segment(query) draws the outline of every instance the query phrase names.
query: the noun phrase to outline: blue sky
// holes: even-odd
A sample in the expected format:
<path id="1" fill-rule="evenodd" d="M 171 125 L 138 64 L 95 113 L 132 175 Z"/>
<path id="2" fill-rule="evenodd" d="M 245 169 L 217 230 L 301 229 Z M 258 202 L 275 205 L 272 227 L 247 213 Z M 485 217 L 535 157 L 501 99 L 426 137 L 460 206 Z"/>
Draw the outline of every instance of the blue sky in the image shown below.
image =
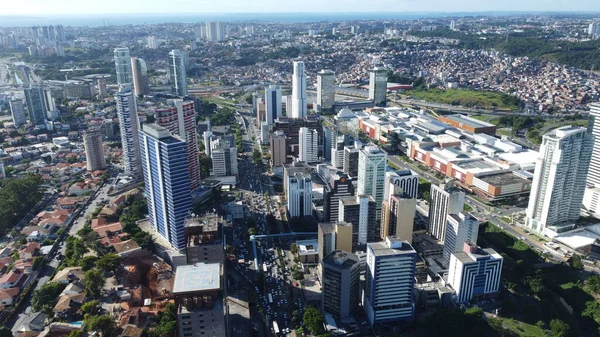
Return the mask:
<path id="1" fill-rule="evenodd" d="M 445 12 L 517 11 L 600 11 L 600 0 L 441 0 L 284 0 L 128 0 L 4 0 L 0 11 L 0 15 L 38 15 L 61 14 L 164 13 L 273 13 L 293 12 Z"/>

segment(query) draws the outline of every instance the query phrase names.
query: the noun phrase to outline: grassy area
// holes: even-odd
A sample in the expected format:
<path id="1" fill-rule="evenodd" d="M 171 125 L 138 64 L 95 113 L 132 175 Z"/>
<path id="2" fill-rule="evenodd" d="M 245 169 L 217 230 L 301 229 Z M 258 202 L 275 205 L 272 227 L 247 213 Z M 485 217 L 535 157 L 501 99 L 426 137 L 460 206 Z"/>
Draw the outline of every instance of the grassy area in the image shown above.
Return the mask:
<path id="1" fill-rule="evenodd" d="M 490 119 L 490 117 L 481 115 L 471 115 L 470 117 L 481 121 L 488 122 Z"/>
<path id="2" fill-rule="evenodd" d="M 234 101 L 221 98 L 213 96 L 210 96 L 203 99 L 211 103 L 214 103 L 218 105 L 224 105 L 222 104 L 229 105 L 234 105 L 235 103 Z"/>
<path id="3" fill-rule="evenodd" d="M 510 136 L 511 134 L 511 130 L 507 129 L 497 129 L 496 134 L 502 136 Z"/>
<path id="4" fill-rule="evenodd" d="M 510 331 L 515 334 L 519 336 L 536 337 L 545 337 L 547 336 L 546 332 L 542 329 L 534 325 L 528 324 L 524 322 L 517 321 L 513 319 L 501 319 L 502 325 L 503 328 Z"/>
<path id="5" fill-rule="evenodd" d="M 531 250 L 529 246 L 525 243 L 510 235 L 501 229 L 491 224 L 487 224 L 480 229 L 479 233 L 480 237 L 497 249 L 502 249 L 506 255 L 514 259 L 515 261 L 522 260 L 526 263 L 530 264 L 534 264 L 538 263 L 538 254 Z"/>
<path id="6" fill-rule="evenodd" d="M 429 101 L 455 105 L 459 105 L 467 107 L 475 107 L 491 109 L 492 108 L 501 108 L 515 110 L 519 110 L 519 100 L 513 96 L 498 92 L 482 91 L 478 91 L 459 89 L 449 89 L 445 90 L 437 89 L 431 89 L 427 90 L 417 90 L 407 93 L 414 98 Z"/>
<path id="7" fill-rule="evenodd" d="M 471 206 L 466 203 L 465 203 L 463 207 L 463 211 L 467 212 L 471 212 L 473 210 Z"/>

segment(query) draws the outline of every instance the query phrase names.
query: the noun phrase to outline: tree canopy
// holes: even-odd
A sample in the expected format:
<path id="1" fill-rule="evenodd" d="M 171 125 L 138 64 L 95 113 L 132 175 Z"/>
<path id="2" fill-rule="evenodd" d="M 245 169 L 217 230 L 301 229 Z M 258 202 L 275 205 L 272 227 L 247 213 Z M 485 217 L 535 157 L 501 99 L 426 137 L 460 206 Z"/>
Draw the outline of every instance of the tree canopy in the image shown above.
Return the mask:
<path id="1" fill-rule="evenodd" d="M 38 175 L 30 175 L 23 178 L 8 178 L 0 181 L 0 235 L 4 235 L 9 231 L 42 199 L 43 193 L 40 187 L 42 183 L 42 178 Z"/>
<path id="2" fill-rule="evenodd" d="M 49 282 L 45 284 L 40 288 L 34 291 L 31 302 L 34 310 L 48 314 L 52 313 L 54 306 L 55 306 L 59 296 L 64 289 L 66 285 L 56 282 Z"/>

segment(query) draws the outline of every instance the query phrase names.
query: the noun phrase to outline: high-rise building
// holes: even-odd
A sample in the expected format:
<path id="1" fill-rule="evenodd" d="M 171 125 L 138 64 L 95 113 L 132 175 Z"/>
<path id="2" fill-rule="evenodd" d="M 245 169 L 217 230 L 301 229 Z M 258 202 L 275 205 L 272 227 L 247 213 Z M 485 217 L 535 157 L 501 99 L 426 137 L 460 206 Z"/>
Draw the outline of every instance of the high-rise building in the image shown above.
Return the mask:
<path id="1" fill-rule="evenodd" d="M 455 28 L 455 21 L 453 20 L 452 19 L 449 26 L 450 30 L 454 30 Z"/>
<path id="2" fill-rule="evenodd" d="M 191 199 L 188 161 L 187 156 L 186 142 L 178 136 L 170 134 L 169 130 L 156 124 L 144 124 L 142 129 L 139 133 L 139 141 L 141 145 L 141 158 L 143 162 L 143 173 L 146 189 L 145 193 L 147 201 L 150 225 L 175 248 L 181 250 L 186 248 L 184 225 L 185 220 L 191 208 Z"/>
<path id="3" fill-rule="evenodd" d="M 25 96 L 29 115 L 30 122 L 35 125 L 45 124 L 47 112 L 44 92 L 43 88 L 39 85 L 30 85 L 29 87 L 24 89 Z"/>
<path id="4" fill-rule="evenodd" d="M 137 107 L 135 98 L 135 94 L 132 89 L 130 84 L 120 86 L 119 92 L 115 96 L 117 107 L 117 113 L 119 121 L 123 157 L 124 173 L 132 177 L 137 178 L 141 176 L 141 170 L 140 147 L 138 133 L 140 127 L 137 112 Z"/>
<path id="5" fill-rule="evenodd" d="M 394 194 L 389 197 L 389 200 L 384 200 L 382 205 L 381 226 L 380 224 L 381 238 L 384 239 L 389 236 L 394 236 L 404 241 L 412 242 L 412 237 L 414 224 L 414 220 L 416 213 L 416 199 L 406 194 Z"/>
<path id="6" fill-rule="evenodd" d="M 214 337 L 227 337 L 227 328 L 225 323 L 226 315 L 223 304 L 223 282 L 222 277 L 223 273 L 221 264 L 217 263 L 196 263 L 196 264 L 177 267 L 173 289 L 173 294 L 175 298 L 176 313 L 178 328 L 178 336 L 183 337 L 191 337 L 204 335 Z"/>
<path id="7" fill-rule="evenodd" d="M 307 116 L 307 97 L 306 76 L 304 70 L 304 62 L 298 61 L 294 61 L 293 66 L 292 89 L 292 110 L 288 112 L 289 117 L 297 119 L 302 118 Z"/>
<path id="8" fill-rule="evenodd" d="M 325 256 L 320 263 L 320 267 L 322 275 L 321 280 L 322 289 L 321 302 L 321 306 L 325 312 L 329 313 L 343 320 L 346 320 L 353 317 L 358 310 L 359 302 L 360 268 L 361 264 L 358 257 L 352 253 L 340 250 L 336 250 Z"/>
<path id="9" fill-rule="evenodd" d="M 354 186 L 350 177 L 346 174 L 340 171 L 330 173 L 329 177 L 329 181 L 327 181 L 323 189 L 323 197 L 324 201 L 323 208 L 323 220 L 327 222 L 338 220 L 339 200 L 340 197 L 354 196 Z"/>
<path id="10" fill-rule="evenodd" d="M 133 81 L 132 67 L 130 53 L 129 48 L 114 48 L 114 60 L 116 69 L 117 81 L 118 85 L 129 84 L 133 84 L 134 80 Z"/>
<path id="11" fill-rule="evenodd" d="M 590 122 L 592 135 L 594 136 L 594 145 L 588 172 L 587 177 L 587 185 L 591 187 L 600 186 L 600 103 L 597 102 L 590 105 Z"/>
<path id="12" fill-rule="evenodd" d="M 579 127 L 565 126 L 551 131 L 544 135 L 538 156 L 526 215 L 525 226 L 531 230 L 544 235 L 546 227 L 559 226 L 573 223 L 578 220 L 585 190 L 586 178 L 592 155 L 595 137 L 584 128 Z"/>
<path id="13" fill-rule="evenodd" d="M 397 171 L 390 171 L 386 172 L 385 176 L 384 189 L 384 200 L 389 200 L 391 195 L 400 195 L 404 194 L 411 198 L 416 199 L 418 196 L 418 184 L 419 186 L 418 174 L 410 170 L 399 170 Z"/>
<path id="14" fill-rule="evenodd" d="M 208 157 L 212 157 L 212 148 L 213 134 L 210 130 L 208 131 L 204 131 L 203 134 L 204 151 L 206 156 Z"/>
<path id="15" fill-rule="evenodd" d="M 443 242 L 445 241 L 447 218 L 449 214 L 457 214 L 463 211 L 465 199 L 465 193 L 456 188 L 453 181 L 449 181 L 439 186 L 432 185 L 430 195 L 428 232 L 437 239 Z"/>
<path id="16" fill-rule="evenodd" d="M 387 154 L 376 146 L 372 145 L 363 148 L 359 153 L 358 176 L 358 195 L 365 195 L 372 196 L 376 203 L 377 219 L 379 219 L 381 212 L 381 207 L 384 195 L 384 184 L 387 161 Z"/>
<path id="17" fill-rule="evenodd" d="M 198 148 L 198 141 L 196 129 L 196 113 L 193 101 L 185 101 L 178 99 L 169 101 L 170 107 L 158 109 L 155 110 L 156 123 L 168 129 L 173 134 L 179 135 L 188 144 L 187 148 L 189 165 L 190 179 L 190 187 L 192 191 L 199 188 L 201 179 L 200 172 L 200 166 L 198 157 L 199 153 Z"/>
<path id="18" fill-rule="evenodd" d="M 225 28 L 223 23 L 221 22 L 206 22 L 205 24 L 206 30 L 205 34 L 208 41 L 215 42 L 219 42 L 224 40 L 225 38 Z"/>
<path id="19" fill-rule="evenodd" d="M 310 174 L 304 174 L 300 172 L 296 172 L 292 176 L 288 177 L 288 182 L 286 198 L 288 211 L 291 217 L 312 216 L 312 180 Z"/>
<path id="20" fill-rule="evenodd" d="M 343 171 L 351 177 L 356 179 L 358 176 L 358 167 L 360 150 L 362 149 L 362 143 L 358 140 L 354 142 L 354 145 L 344 146 L 344 156 Z"/>
<path id="21" fill-rule="evenodd" d="M 17 127 L 26 123 L 26 118 L 23 100 L 19 99 L 14 99 L 9 102 L 9 103 L 11 111 L 12 119 L 15 126 L 17 126 Z"/>
<path id="22" fill-rule="evenodd" d="M 368 242 L 374 242 L 379 240 L 379 226 L 376 220 L 376 203 L 372 197 L 364 195 L 341 197 L 339 197 L 338 220 L 340 222 L 352 223 L 352 237 L 353 252 L 354 248 L 365 245 Z"/>
<path id="23" fill-rule="evenodd" d="M 224 263 L 225 259 L 225 252 L 223 248 L 223 234 L 222 228 L 223 218 L 213 213 L 208 213 L 202 216 L 193 216 L 189 217 L 184 220 L 184 229 L 187 245 L 185 250 L 187 263 L 189 265 L 197 263 Z"/>
<path id="24" fill-rule="evenodd" d="M 317 237 L 318 244 L 319 258 L 321 259 L 325 256 L 336 250 L 352 251 L 352 224 L 344 222 L 333 222 L 329 223 L 318 223 L 318 239 Z"/>
<path id="25" fill-rule="evenodd" d="M 270 125 L 274 124 L 274 120 L 282 116 L 282 101 L 281 88 L 276 85 L 269 85 L 265 91 L 265 116 L 267 124 Z"/>
<path id="26" fill-rule="evenodd" d="M 336 129 L 331 135 L 338 135 L 334 138 L 332 138 L 331 151 L 331 162 L 332 166 L 342 170 L 344 162 L 344 147 L 350 143 L 351 137 L 341 133 Z"/>
<path id="27" fill-rule="evenodd" d="M 382 323 L 388 323 L 413 320 L 415 310 L 415 305 L 413 297 L 417 256 L 416 252 L 408 242 L 392 237 L 387 237 L 384 242 L 371 243 L 367 244 L 367 258 L 366 279 L 362 304 L 371 325 Z"/>
<path id="28" fill-rule="evenodd" d="M 103 169 L 106 167 L 106 163 L 104 155 L 103 145 L 101 132 L 99 127 L 91 127 L 84 133 L 83 140 L 86 157 L 87 169 L 90 172 Z"/>
<path id="29" fill-rule="evenodd" d="M 100 77 L 96 79 L 95 84 L 95 91 L 99 98 L 102 98 L 106 96 L 107 94 L 107 83 L 106 78 Z"/>
<path id="30" fill-rule="evenodd" d="M 158 47 L 158 42 L 155 36 L 148 36 L 146 39 L 147 44 L 147 48 L 152 49 L 157 49 Z"/>
<path id="31" fill-rule="evenodd" d="M 326 161 L 331 162 L 331 157 L 332 143 L 335 136 L 337 139 L 337 128 L 334 126 L 329 126 L 326 125 L 322 126 L 323 148 L 323 157 Z"/>
<path id="32" fill-rule="evenodd" d="M 212 148 L 211 152 L 213 175 L 217 177 L 224 176 L 237 176 L 239 172 L 238 171 L 237 148 L 228 141 L 223 139 L 212 141 Z"/>
<path id="33" fill-rule="evenodd" d="M 270 148 L 272 167 L 281 166 L 285 164 L 287 160 L 286 145 L 286 138 L 285 134 L 281 131 L 277 131 L 273 134 L 271 134 L 270 141 Z"/>
<path id="34" fill-rule="evenodd" d="M 323 70 L 317 73 L 317 99 L 316 110 L 317 112 L 326 111 L 332 111 L 335 103 L 335 73 L 329 70 Z"/>
<path id="35" fill-rule="evenodd" d="M 194 27 L 194 33 L 195 41 L 198 42 L 199 42 L 206 38 L 206 25 L 201 25 Z"/>
<path id="36" fill-rule="evenodd" d="M 461 212 L 457 214 L 448 214 L 447 221 L 445 239 L 444 243 L 443 260 L 447 263 L 449 263 L 451 254 L 462 250 L 464 242 L 476 243 L 477 241 L 479 226 L 479 222 L 475 219 Z"/>
<path id="37" fill-rule="evenodd" d="M 187 96 L 187 80 L 184 54 L 179 50 L 173 50 L 169 52 L 169 70 L 171 89 L 171 93 L 178 96 L 183 97 Z"/>
<path id="38" fill-rule="evenodd" d="M 144 59 L 133 57 L 131 59 L 132 68 L 132 72 L 133 82 L 135 94 L 137 96 L 145 95 L 149 94 L 149 86 L 147 70 L 147 65 Z"/>
<path id="39" fill-rule="evenodd" d="M 319 161 L 318 152 L 318 132 L 314 129 L 309 129 L 305 127 L 301 127 L 299 130 L 299 161 L 310 163 L 315 163 Z"/>
<path id="40" fill-rule="evenodd" d="M 310 176 L 311 168 L 305 162 L 300 162 L 296 159 L 291 163 L 283 165 L 283 194 L 287 196 L 289 183 L 290 178 L 294 176 L 296 173 L 300 173 Z"/>
<path id="41" fill-rule="evenodd" d="M 588 35 L 600 35 L 600 22 L 593 21 L 595 22 L 590 23 L 587 30 Z"/>
<path id="42" fill-rule="evenodd" d="M 387 82 L 387 78 L 388 72 L 385 68 L 376 67 L 370 71 L 369 94 L 369 99 L 374 101 L 375 105 L 380 106 L 386 106 Z"/>

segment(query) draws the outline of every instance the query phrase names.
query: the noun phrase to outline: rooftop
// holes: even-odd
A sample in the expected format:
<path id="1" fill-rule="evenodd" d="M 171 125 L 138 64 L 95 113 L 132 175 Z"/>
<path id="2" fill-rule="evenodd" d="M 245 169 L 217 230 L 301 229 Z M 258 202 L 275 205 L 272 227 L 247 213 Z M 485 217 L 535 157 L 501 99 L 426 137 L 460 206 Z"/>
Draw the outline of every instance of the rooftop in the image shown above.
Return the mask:
<path id="1" fill-rule="evenodd" d="M 482 121 L 472 118 L 464 116 L 459 114 L 454 114 L 456 115 L 452 115 L 444 116 L 445 118 L 461 124 L 464 125 L 474 128 L 491 127 L 495 127 L 495 125 Z"/>
<path id="2" fill-rule="evenodd" d="M 300 240 L 296 241 L 296 243 L 298 247 L 298 251 L 299 255 L 308 255 L 317 254 L 318 250 L 318 242 L 315 238 L 311 240 Z"/>
<path id="3" fill-rule="evenodd" d="M 331 266 L 341 269 L 349 269 L 361 262 L 355 254 L 347 252 L 340 250 L 336 250 L 327 255 L 322 259 L 322 263 Z"/>
<path id="4" fill-rule="evenodd" d="M 386 241 L 382 242 L 370 243 L 367 244 L 368 248 L 372 251 L 375 256 L 387 256 L 403 254 L 416 254 L 416 252 L 410 244 L 406 241 L 402 241 L 395 237 L 387 237 Z"/>
<path id="5" fill-rule="evenodd" d="M 176 271 L 173 292 L 174 294 L 192 292 L 216 290 L 221 289 L 221 265 L 218 263 L 204 264 L 206 263 L 197 263 L 193 265 L 179 266 Z"/>
<path id="6" fill-rule="evenodd" d="M 494 174 L 486 176 L 480 176 L 479 179 L 489 184 L 494 186 L 498 186 L 516 184 L 531 182 L 528 180 L 523 178 L 516 175 L 512 172 L 505 172 L 503 173 Z"/>

